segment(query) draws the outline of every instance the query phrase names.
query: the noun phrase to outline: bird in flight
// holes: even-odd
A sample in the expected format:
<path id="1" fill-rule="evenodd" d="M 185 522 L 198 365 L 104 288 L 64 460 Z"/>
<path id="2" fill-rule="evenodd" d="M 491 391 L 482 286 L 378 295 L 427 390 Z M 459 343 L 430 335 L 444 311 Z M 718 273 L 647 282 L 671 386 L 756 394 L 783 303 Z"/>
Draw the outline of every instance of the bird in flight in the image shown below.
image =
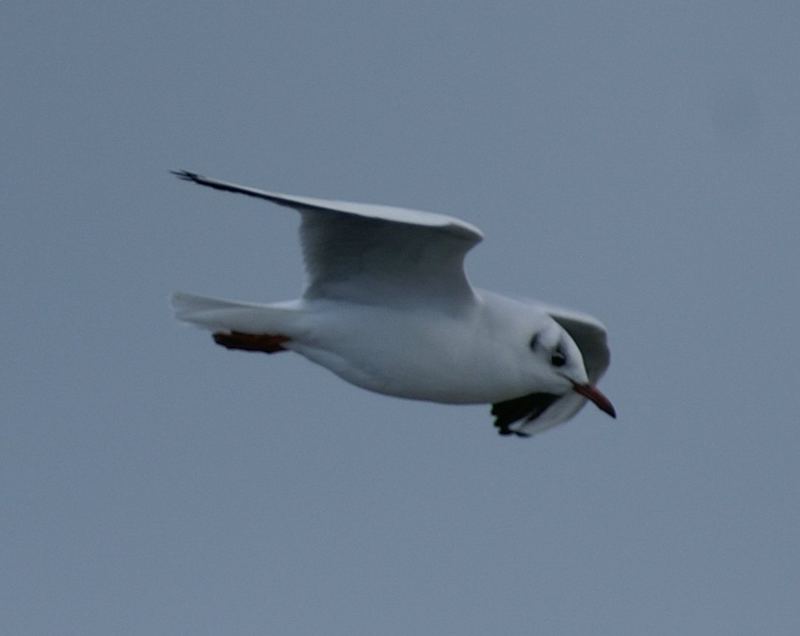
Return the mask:
<path id="1" fill-rule="evenodd" d="M 591 316 L 535 302 L 510 298 L 471 286 L 463 269 L 464 256 L 484 237 L 478 228 L 454 217 L 402 208 L 294 196 L 246 187 L 184 171 L 172 172 L 181 179 L 218 190 L 246 195 L 297 210 L 301 218 L 299 235 L 307 274 L 306 286 L 300 299 L 265 304 L 216 299 L 177 292 L 171 300 L 178 319 L 212 331 L 214 342 L 229 349 L 273 354 L 290 350 L 324 367 L 356 386 L 389 396 L 451 404 L 490 404 L 498 434 L 527 437 L 570 419 L 589 401 L 612 417 L 617 417 L 611 402 L 595 387 L 610 361 L 605 327 Z"/>

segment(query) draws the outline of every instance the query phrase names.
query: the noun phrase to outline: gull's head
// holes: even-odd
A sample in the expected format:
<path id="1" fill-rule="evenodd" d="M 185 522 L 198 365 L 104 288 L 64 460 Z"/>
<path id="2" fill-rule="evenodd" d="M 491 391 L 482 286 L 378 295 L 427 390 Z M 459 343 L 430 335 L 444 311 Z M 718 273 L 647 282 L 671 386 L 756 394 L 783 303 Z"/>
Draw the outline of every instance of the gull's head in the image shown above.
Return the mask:
<path id="1" fill-rule="evenodd" d="M 530 334 L 528 347 L 542 378 L 550 385 L 553 393 L 563 395 L 573 392 L 593 402 L 597 407 L 612 417 L 616 417 L 615 409 L 609 400 L 589 381 L 580 349 L 567 331 L 554 321 L 552 321 Z"/>

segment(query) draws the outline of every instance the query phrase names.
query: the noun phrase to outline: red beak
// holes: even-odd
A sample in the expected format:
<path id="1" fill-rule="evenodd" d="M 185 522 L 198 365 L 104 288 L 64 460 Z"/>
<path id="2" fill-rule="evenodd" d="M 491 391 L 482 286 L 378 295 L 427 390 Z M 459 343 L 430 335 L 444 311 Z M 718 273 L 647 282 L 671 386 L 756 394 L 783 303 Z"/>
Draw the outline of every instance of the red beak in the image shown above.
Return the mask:
<path id="1" fill-rule="evenodd" d="M 616 418 L 616 412 L 612 404 L 608 398 L 594 386 L 587 384 L 574 384 L 574 388 L 575 392 L 593 402 L 598 408 L 606 413 L 613 418 Z"/>

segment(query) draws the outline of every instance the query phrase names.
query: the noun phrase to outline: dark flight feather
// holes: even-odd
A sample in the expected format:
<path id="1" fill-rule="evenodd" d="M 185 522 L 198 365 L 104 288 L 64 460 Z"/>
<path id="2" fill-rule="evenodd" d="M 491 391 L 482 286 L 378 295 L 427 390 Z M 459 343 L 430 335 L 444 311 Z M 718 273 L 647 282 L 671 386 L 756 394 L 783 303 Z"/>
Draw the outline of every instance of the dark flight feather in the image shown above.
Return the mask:
<path id="1" fill-rule="evenodd" d="M 521 397 L 493 404 L 491 413 L 495 418 L 494 426 L 497 427 L 499 435 L 509 435 L 514 434 L 521 437 L 529 437 L 528 434 L 510 430 L 510 425 L 524 418 L 527 423 L 538 417 L 551 405 L 561 397 L 555 394 L 543 393 L 532 393 Z"/>

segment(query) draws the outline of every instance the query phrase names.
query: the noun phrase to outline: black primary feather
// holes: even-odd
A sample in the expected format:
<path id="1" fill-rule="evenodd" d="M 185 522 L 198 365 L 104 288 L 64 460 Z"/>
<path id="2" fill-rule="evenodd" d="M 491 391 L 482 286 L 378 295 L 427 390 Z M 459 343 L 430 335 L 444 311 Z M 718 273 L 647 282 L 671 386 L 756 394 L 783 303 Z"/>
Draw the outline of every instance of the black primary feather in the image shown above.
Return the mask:
<path id="1" fill-rule="evenodd" d="M 529 437 L 530 435 L 509 429 L 510 425 L 524 418 L 528 423 L 540 415 L 561 396 L 547 393 L 532 393 L 521 397 L 493 404 L 491 413 L 495 418 L 494 426 L 497 427 L 499 435 L 508 435 L 515 434 L 521 437 Z"/>

